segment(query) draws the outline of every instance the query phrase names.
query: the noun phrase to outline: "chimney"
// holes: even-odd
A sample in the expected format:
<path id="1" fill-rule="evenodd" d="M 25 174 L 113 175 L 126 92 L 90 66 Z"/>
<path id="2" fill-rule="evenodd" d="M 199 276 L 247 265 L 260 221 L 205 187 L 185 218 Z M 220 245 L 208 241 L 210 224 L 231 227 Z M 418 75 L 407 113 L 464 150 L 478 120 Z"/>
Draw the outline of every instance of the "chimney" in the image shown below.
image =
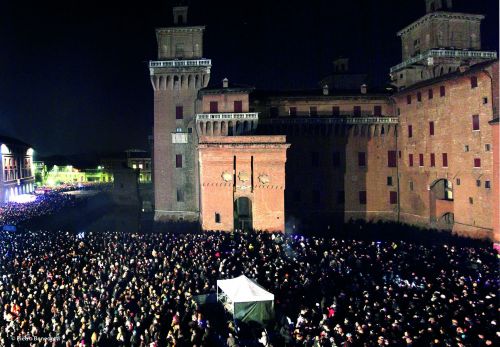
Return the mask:
<path id="1" fill-rule="evenodd" d="M 224 78 L 223 81 L 223 88 L 228 88 L 228 86 L 229 82 L 227 78 Z"/>
<path id="2" fill-rule="evenodd" d="M 361 94 L 366 94 L 367 92 L 367 86 L 366 84 L 362 84 L 360 88 Z"/>
<path id="3" fill-rule="evenodd" d="M 327 84 L 326 83 L 323 87 L 323 95 L 329 95 L 329 88 Z"/>

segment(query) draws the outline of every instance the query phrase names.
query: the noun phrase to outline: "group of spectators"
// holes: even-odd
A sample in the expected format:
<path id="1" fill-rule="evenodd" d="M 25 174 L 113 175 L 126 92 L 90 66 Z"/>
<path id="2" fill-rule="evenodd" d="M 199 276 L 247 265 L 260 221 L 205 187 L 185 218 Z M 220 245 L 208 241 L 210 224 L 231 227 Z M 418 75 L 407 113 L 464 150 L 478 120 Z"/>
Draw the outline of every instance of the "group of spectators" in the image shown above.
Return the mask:
<path id="1" fill-rule="evenodd" d="M 0 345 L 16 344 L 38 337 L 38 345 L 87 346 L 242 346 L 247 344 L 273 346 L 476 346 L 499 345 L 498 312 L 498 257 L 493 249 L 439 245 L 426 246 L 407 242 L 345 240 L 264 233 L 231 233 L 213 232 L 182 234 L 164 232 L 148 233 L 79 233 L 39 231 L 2 234 L 0 238 Z M 214 311 L 198 304 L 198 295 L 216 292 L 216 280 L 236 277 L 243 273 L 275 295 L 276 324 L 244 341 L 240 330 L 226 316 L 212 317 Z"/>
<path id="2" fill-rule="evenodd" d="M 97 190 L 104 191 L 112 189 L 112 183 L 94 182 L 79 182 L 77 183 L 66 183 L 60 184 L 56 186 L 41 186 L 37 188 L 37 191 L 43 192 L 45 191 L 54 193 L 59 192 L 59 193 L 80 190 Z"/>
<path id="3" fill-rule="evenodd" d="M 49 216 L 57 213 L 68 207 L 76 207 L 86 199 L 82 196 L 77 198 L 75 195 L 67 194 L 68 192 L 89 190 L 101 192 L 110 190 L 111 184 L 96 182 L 87 182 L 85 183 L 60 185 L 56 187 L 38 187 L 35 192 L 36 197 L 34 201 L 21 203 L 13 202 L 8 202 L 0 204 L 0 230 L 3 225 L 18 225 L 38 217 Z"/>
<path id="4" fill-rule="evenodd" d="M 77 200 L 74 196 L 55 192 L 48 192 L 45 194 L 37 195 L 35 201 L 22 203 L 10 202 L 0 204 L 0 227 L 3 225 L 18 225 L 34 218 L 53 214 L 58 212 L 65 208 L 75 206 L 77 205 Z"/>

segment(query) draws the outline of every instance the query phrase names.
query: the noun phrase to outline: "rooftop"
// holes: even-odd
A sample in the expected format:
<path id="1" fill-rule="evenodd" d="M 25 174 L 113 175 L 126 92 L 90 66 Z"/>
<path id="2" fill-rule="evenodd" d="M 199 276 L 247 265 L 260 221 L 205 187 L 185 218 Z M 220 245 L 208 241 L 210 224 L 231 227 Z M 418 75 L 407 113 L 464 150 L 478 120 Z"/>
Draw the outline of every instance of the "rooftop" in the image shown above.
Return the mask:
<path id="1" fill-rule="evenodd" d="M 465 76 L 471 74 L 476 73 L 489 67 L 495 64 L 498 64 L 498 60 L 489 60 L 491 61 L 482 62 L 471 66 L 463 72 L 459 70 L 431 79 L 419 82 L 394 94 L 396 95 L 400 95 L 406 92 L 411 91 L 437 83 L 445 81 L 456 78 L 461 76 Z"/>

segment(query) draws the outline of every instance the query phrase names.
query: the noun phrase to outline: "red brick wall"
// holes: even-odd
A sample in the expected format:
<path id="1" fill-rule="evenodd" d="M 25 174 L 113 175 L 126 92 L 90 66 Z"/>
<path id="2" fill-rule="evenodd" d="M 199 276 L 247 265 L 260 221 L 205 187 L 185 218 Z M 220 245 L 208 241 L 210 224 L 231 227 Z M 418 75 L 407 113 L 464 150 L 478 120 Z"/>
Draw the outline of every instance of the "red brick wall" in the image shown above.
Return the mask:
<path id="1" fill-rule="evenodd" d="M 242 106 L 243 112 L 249 112 L 249 97 L 248 93 L 225 93 L 221 94 L 208 94 L 203 96 L 202 103 L 202 113 L 210 113 L 210 102 L 214 101 L 218 102 L 218 113 L 230 113 L 234 112 L 234 101 L 242 101 Z"/>
<path id="2" fill-rule="evenodd" d="M 492 228 L 491 210 L 493 195 L 492 189 L 485 188 L 485 181 L 492 181 L 492 152 L 486 150 L 486 144 L 492 145 L 492 131 L 488 123 L 492 118 L 492 99 L 491 78 L 483 71 L 471 71 L 450 79 L 445 80 L 417 89 L 397 94 L 395 100 L 400 112 L 400 128 L 398 146 L 402 153 L 400 163 L 401 183 L 401 216 L 403 221 L 428 226 L 439 226 L 433 221 L 440 218 L 430 195 L 430 187 L 437 180 L 443 178 L 449 180 L 453 185 L 453 208 L 455 222 L 453 228 L 454 232 L 475 237 L 491 237 Z M 480 131 L 474 131 L 472 127 L 472 115 L 479 115 L 480 123 Z M 471 89 L 470 76 L 478 76 L 478 88 Z M 429 121 L 434 121 L 435 132 L 433 137 L 429 132 Z M 430 154 L 435 153 L 436 163 L 435 167 L 430 166 Z M 442 165 L 442 153 L 447 153 L 448 167 Z M 474 168 L 474 158 L 481 158 L 481 168 Z M 414 155 L 414 166 L 410 168 L 408 157 L 410 153 Z M 440 86 L 445 86 L 446 93 L 445 97 L 440 97 Z M 419 154 L 424 154 L 424 166 L 419 166 Z M 409 138 L 408 125 L 412 125 L 414 135 Z M 429 100 L 427 91 L 433 88 L 433 99 Z M 421 91 L 422 101 L 418 103 L 416 93 Z M 412 103 L 407 105 L 407 95 L 412 95 Z M 413 192 L 409 187 L 413 181 Z M 476 186 L 479 179 L 481 186 Z"/>
<path id="3" fill-rule="evenodd" d="M 201 202 L 201 221 L 203 230 L 217 230 L 230 231 L 234 229 L 234 201 L 240 197 L 248 197 L 252 203 L 253 228 L 258 230 L 285 231 L 285 217 L 284 200 L 286 151 L 288 147 L 285 136 L 251 136 L 217 137 L 201 137 L 199 147 Z M 233 160 L 236 156 L 236 183 L 233 179 Z M 251 159 L 253 157 L 253 190 L 251 184 Z M 215 213 L 220 213 L 221 223 L 215 223 Z M 243 172 L 247 174 L 247 181 L 239 175 Z M 229 174 L 225 181 L 223 177 L 224 173 Z M 263 176 L 267 176 L 270 182 L 266 182 Z M 262 181 L 258 176 L 262 176 Z"/>
<path id="4" fill-rule="evenodd" d="M 493 238 L 495 242 L 500 242 L 500 179 L 500 139 L 499 141 L 500 133 L 500 127 L 498 121 L 492 126 L 493 138 L 493 176 L 494 176 L 492 184 L 493 192 L 493 198 L 492 202 L 493 212 L 492 214 L 493 218 Z"/>

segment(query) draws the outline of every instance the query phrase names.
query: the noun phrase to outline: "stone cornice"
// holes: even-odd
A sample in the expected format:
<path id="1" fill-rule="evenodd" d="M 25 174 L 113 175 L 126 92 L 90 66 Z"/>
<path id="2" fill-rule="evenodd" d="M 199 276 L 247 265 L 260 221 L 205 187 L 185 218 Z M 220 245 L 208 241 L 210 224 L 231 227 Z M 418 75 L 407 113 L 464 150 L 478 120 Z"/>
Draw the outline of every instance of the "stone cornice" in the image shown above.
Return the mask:
<path id="1" fill-rule="evenodd" d="M 454 12 L 434 12 L 425 15 L 416 21 L 412 23 L 398 32 L 396 36 L 403 36 L 417 27 L 430 20 L 436 19 L 459 19 L 473 21 L 480 21 L 485 18 L 483 15 L 471 14 L 462 13 Z"/>
<path id="2" fill-rule="evenodd" d="M 190 27 L 171 27 L 161 28 L 157 28 L 156 31 L 157 34 L 161 32 L 186 32 L 203 31 L 205 28 L 205 26 L 192 26 Z"/>
<path id="3" fill-rule="evenodd" d="M 249 149 L 286 149 L 290 147 L 290 144 L 284 143 L 279 144 L 277 143 L 200 143 L 197 147 L 198 149 L 213 148 L 226 148 Z"/>
<path id="4" fill-rule="evenodd" d="M 176 27 L 160 28 L 156 28 L 156 34 L 163 33 L 171 33 L 188 32 L 201 31 L 205 30 L 205 27 L 203 26 L 196 26 L 192 27 Z"/>

